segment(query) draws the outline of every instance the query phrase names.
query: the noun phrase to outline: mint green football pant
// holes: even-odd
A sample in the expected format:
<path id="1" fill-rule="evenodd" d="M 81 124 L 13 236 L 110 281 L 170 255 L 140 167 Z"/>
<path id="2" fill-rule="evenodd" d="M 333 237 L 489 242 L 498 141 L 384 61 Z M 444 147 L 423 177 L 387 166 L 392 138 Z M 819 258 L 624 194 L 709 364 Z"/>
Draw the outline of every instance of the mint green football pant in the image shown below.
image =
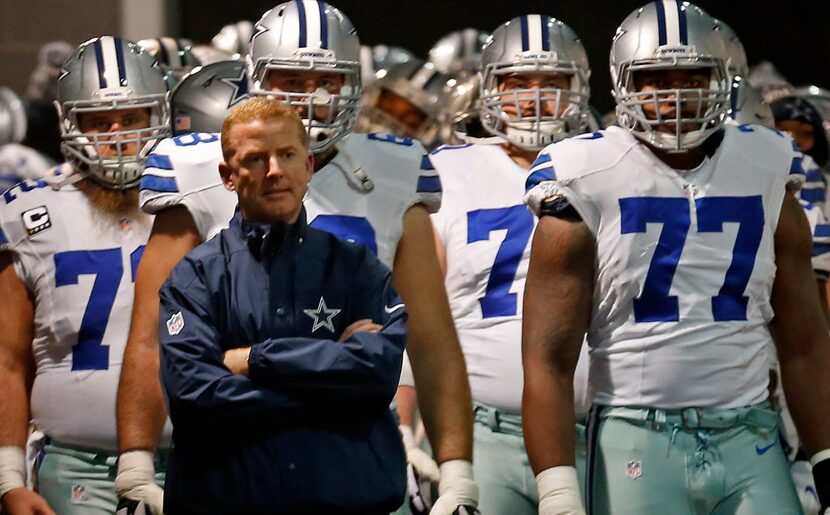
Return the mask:
<path id="1" fill-rule="evenodd" d="M 47 441 L 39 456 L 36 466 L 36 487 L 40 495 L 45 498 L 52 510 L 59 515 L 112 515 L 116 512 L 117 500 L 114 482 L 117 471 L 117 453 L 82 448 L 51 441 Z M 157 471 L 156 480 L 161 487 L 164 483 L 165 458 L 157 453 L 155 466 Z"/>
<path id="2" fill-rule="evenodd" d="M 732 409 L 701 409 L 665 410 L 635 407 L 593 407 L 588 426 L 588 459 L 586 507 L 589 515 L 655 514 L 690 515 L 704 514 L 777 515 L 802 513 L 800 505 L 778 435 L 778 417 L 765 402 L 754 406 Z"/>
<path id="3" fill-rule="evenodd" d="M 484 515 L 538 515 L 538 494 L 535 481 L 535 476 L 531 467 L 524 444 L 520 415 L 500 411 L 476 402 L 475 407 L 474 440 L 474 475 L 479 488 L 479 511 Z M 580 480 L 580 487 L 584 490 L 582 482 L 584 477 L 586 452 L 585 429 L 584 425 L 576 424 L 576 466 Z"/>

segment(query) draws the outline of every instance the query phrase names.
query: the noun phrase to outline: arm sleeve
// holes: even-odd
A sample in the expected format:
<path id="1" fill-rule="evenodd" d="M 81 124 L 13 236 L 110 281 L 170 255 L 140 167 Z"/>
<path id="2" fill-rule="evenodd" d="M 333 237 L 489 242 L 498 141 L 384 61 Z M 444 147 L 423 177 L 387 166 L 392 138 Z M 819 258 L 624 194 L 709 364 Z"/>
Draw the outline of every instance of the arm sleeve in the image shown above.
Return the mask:
<path id="1" fill-rule="evenodd" d="M 272 339 L 252 346 L 249 358 L 249 373 L 253 381 L 307 400 L 348 401 L 351 405 L 388 406 L 395 394 L 401 371 L 402 354 L 405 346 L 407 314 L 402 301 L 391 286 L 391 273 L 368 252 L 364 251 L 361 261 L 353 276 L 351 291 L 355 292 L 353 320 L 371 319 L 384 325 L 378 333 L 358 332 L 343 342 L 305 338 L 288 338 Z"/>
<path id="2" fill-rule="evenodd" d="M 207 290 L 198 276 L 190 270 L 185 274 L 174 274 L 169 282 L 160 292 L 160 374 L 171 418 L 177 429 L 196 429 L 208 423 L 212 430 L 238 429 L 246 424 L 261 423 L 263 418 L 287 414 L 298 414 L 304 411 L 303 403 L 283 393 L 257 385 L 247 377 L 232 374 L 223 364 L 223 350 L 220 344 L 220 335 L 215 325 L 216 313 L 211 309 Z M 179 288 L 172 280 L 182 275 L 192 275 L 185 288 Z M 192 266 L 188 261 L 179 266 Z"/>

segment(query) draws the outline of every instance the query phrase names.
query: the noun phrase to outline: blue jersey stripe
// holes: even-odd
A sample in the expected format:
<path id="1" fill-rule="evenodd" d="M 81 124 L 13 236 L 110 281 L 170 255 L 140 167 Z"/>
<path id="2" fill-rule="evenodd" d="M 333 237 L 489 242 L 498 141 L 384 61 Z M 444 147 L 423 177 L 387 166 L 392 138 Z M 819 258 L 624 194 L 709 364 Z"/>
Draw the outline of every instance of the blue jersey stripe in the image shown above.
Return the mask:
<path id="1" fill-rule="evenodd" d="M 809 182 L 823 182 L 823 175 L 820 169 L 814 168 L 806 171 L 806 180 Z"/>
<path id="2" fill-rule="evenodd" d="M 9 243 L 8 239 L 5 234 L 1 229 L 0 232 L 0 244 L 5 244 Z"/>
<path id="3" fill-rule="evenodd" d="M 813 243 L 812 254 L 815 257 L 830 252 L 830 244 L 825 244 Z"/>
<path id="4" fill-rule="evenodd" d="M 804 171 L 801 163 L 801 159 L 797 157 L 793 157 L 789 174 L 800 174 L 804 175 Z"/>
<path id="5" fill-rule="evenodd" d="M 102 49 L 101 42 L 100 38 L 93 42 L 93 46 L 96 58 L 97 68 L 98 73 L 99 87 L 102 89 L 107 87 L 107 83 L 105 75 L 105 69 Z"/>
<path id="6" fill-rule="evenodd" d="M 688 39 L 687 20 L 686 11 L 681 0 L 677 0 L 677 8 L 678 14 L 680 43 L 684 45 L 688 45 Z"/>
<path id="7" fill-rule="evenodd" d="M 546 167 L 538 170 L 529 175 L 526 181 L 525 186 L 525 190 L 528 191 L 543 181 L 554 180 L 556 179 L 555 173 L 553 167 Z"/>
<path id="8" fill-rule="evenodd" d="M 169 156 L 160 154 L 150 154 L 146 160 L 145 164 L 145 168 L 155 168 L 165 170 L 174 170 L 174 167 L 171 160 L 170 160 Z"/>
<path id="9" fill-rule="evenodd" d="M 529 40 L 528 21 L 527 16 L 521 16 L 520 19 L 521 36 L 522 44 L 522 51 L 529 51 Z"/>
<path id="10" fill-rule="evenodd" d="M 542 15 L 541 18 L 541 29 L 542 47 L 543 51 L 550 51 L 550 39 L 549 28 L 548 24 L 550 19 L 548 16 Z"/>
<path id="11" fill-rule="evenodd" d="M 321 48 L 326 49 L 328 48 L 328 21 L 326 16 L 325 11 L 326 6 L 324 2 L 318 0 L 319 13 L 321 28 L 320 26 L 321 42 Z"/>
<path id="12" fill-rule="evenodd" d="M 821 188 L 809 188 L 807 189 L 801 189 L 799 192 L 799 197 L 803 200 L 807 202 L 812 203 L 821 202 L 825 200 L 825 190 Z"/>
<path id="13" fill-rule="evenodd" d="M 124 59 L 123 43 L 120 37 L 113 37 L 119 77 L 119 85 L 123 87 L 127 86 L 127 77 Z"/>
<path id="14" fill-rule="evenodd" d="M 655 0 L 655 7 L 657 12 L 658 30 L 659 45 L 662 46 L 667 44 L 667 36 L 666 15 L 664 6 L 661 0 Z"/>
<path id="15" fill-rule="evenodd" d="M 531 169 L 537 166 L 538 165 L 551 162 L 551 158 L 549 154 L 546 154 L 542 153 L 544 154 L 539 154 L 536 159 L 531 165 Z"/>
<path id="16" fill-rule="evenodd" d="M 299 36 L 298 47 L 302 48 L 307 47 L 307 25 L 306 14 L 304 5 L 303 0 L 295 0 L 298 12 L 299 24 Z"/>
<path id="17" fill-rule="evenodd" d="M 814 232 L 814 236 L 819 237 L 830 237 L 830 224 L 818 224 Z"/>
<path id="18" fill-rule="evenodd" d="M 422 158 L 420 168 L 422 170 L 434 170 L 434 167 L 431 162 L 428 155 L 423 155 Z"/>
<path id="19" fill-rule="evenodd" d="M 419 176 L 417 184 L 416 191 L 420 193 L 434 193 L 441 192 L 442 190 L 440 179 L 438 176 Z"/>
<path id="20" fill-rule="evenodd" d="M 141 178 L 140 185 L 140 190 L 149 190 L 159 192 L 170 192 L 174 193 L 179 191 L 175 178 L 169 177 L 163 177 L 144 173 Z"/>

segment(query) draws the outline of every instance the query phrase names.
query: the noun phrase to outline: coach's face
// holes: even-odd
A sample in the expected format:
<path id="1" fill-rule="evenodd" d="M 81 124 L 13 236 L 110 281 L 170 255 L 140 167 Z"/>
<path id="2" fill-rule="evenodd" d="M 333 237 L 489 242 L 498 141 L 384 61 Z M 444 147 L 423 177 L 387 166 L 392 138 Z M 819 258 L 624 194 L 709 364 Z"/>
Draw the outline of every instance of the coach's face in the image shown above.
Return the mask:
<path id="1" fill-rule="evenodd" d="M 246 221 L 257 223 L 292 223 L 297 220 L 302 207 L 302 201 L 313 171 L 313 157 L 303 143 L 298 126 L 282 120 L 264 121 L 257 120 L 232 126 L 229 138 L 234 152 L 229 161 L 220 164 L 220 171 L 226 188 L 237 193 L 241 214 Z"/>

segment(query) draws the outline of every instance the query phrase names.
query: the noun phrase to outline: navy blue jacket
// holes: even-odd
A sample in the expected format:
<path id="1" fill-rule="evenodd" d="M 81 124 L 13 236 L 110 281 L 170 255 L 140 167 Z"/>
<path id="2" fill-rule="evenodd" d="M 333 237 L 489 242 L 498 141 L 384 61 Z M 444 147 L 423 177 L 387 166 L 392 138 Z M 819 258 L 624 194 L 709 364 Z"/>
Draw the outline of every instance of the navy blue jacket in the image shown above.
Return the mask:
<path id="1" fill-rule="evenodd" d="M 394 511 L 402 502 L 405 489 L 405 458 L 398 430 L 388 409 L 398 383 L 406 334 L 406 311 L 391 285 L 391 273 L 362 245 L 353 244 L 307 226 L 304 212 L 294 226 L 270 228 L 245 224 L 237 212 L 228 229 L 196 249 L 178 264 L 160 291 L 161 378 L 175 432 L 165 486 L 165 512 L 211 514 L 378 513 Z M 231 374 L 223 365 L 224 351 L 250 346 L 249 377 Z M 356 333 L 341 344 L 337 340 L 347 326 L 360 319 L 370 319 L 385 326 L 377 333 Z"/>

